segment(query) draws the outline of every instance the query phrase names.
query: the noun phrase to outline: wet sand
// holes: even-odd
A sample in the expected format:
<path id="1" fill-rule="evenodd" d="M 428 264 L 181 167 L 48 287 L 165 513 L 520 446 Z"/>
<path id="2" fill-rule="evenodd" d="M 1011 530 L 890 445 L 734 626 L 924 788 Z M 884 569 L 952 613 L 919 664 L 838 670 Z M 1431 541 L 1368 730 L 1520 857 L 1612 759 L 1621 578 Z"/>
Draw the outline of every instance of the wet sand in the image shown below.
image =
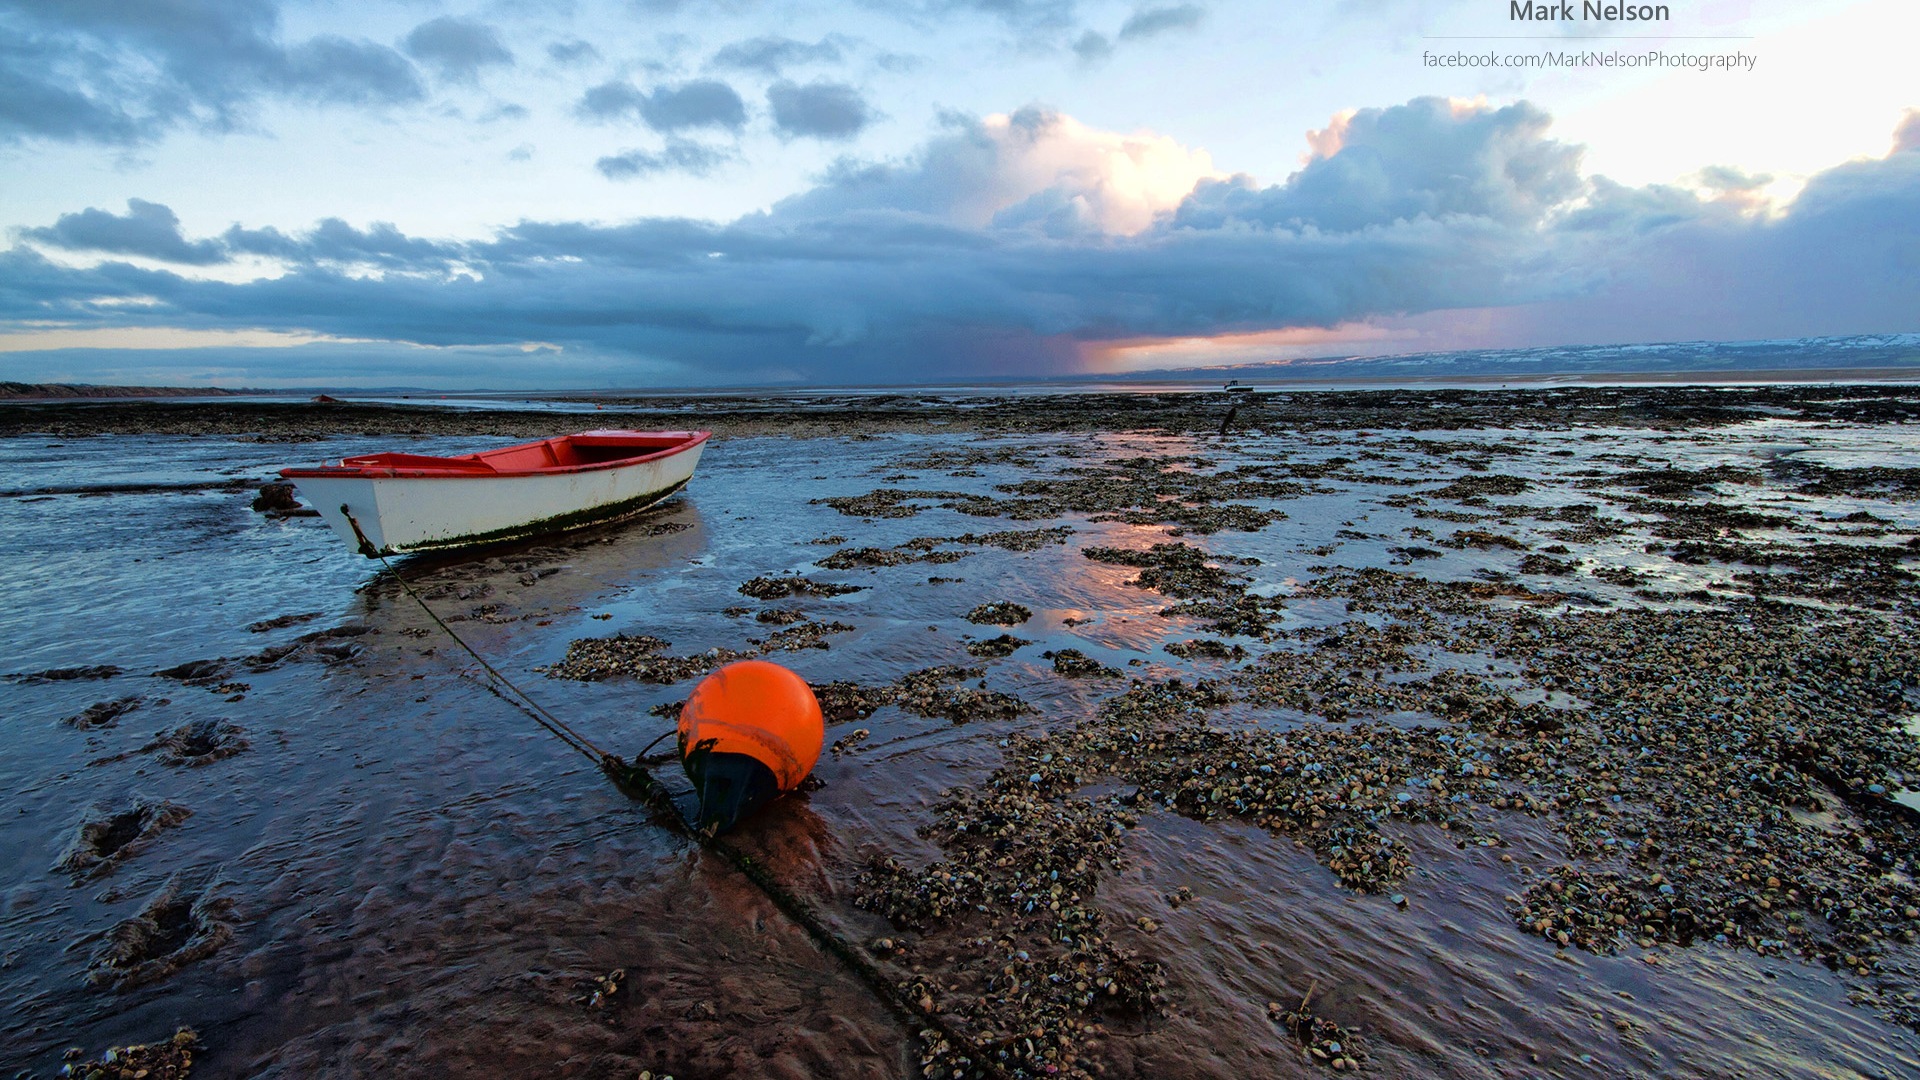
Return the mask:
<path id="1" fill-rule="evenodd" d="M 1912 386 L 1296 393 L 1250 405 L 1218 395 L 634 401 L 583 416 L 351 406 L 137 403 L 0 407 L 0 448 L 23 481 L 5 497 L 24 585 L 6 616 L 9 824 L 0 845 L 0 1042 L 8 1068 L 55 1076 L 65 1049 L 163 1042 L 184 1024 L 198 1033 L 193 1075 L 1154 1076 L 1902 1076 L 1920 1071 L 1918 831 L 1920 491 Z M 819 687 L 831 721 L 815 787 L 751 820 L 734 839 L 876 967 L 884 995 L 827 952 L 724 860 L 687 842 L 495 696 L 389 578 L 310 519 L 267 520 L 246 505 L 271 468 L 396 442 L 430 453 L 586 426 L 712 427 L 718 435 L 687 493 L 634 523 L 470 556 L 402 562 L 401 571 L 475 647 L 582 732 L 629 755 L 660 734 L 700 674 L 733 655 L 766 655 Z"/>

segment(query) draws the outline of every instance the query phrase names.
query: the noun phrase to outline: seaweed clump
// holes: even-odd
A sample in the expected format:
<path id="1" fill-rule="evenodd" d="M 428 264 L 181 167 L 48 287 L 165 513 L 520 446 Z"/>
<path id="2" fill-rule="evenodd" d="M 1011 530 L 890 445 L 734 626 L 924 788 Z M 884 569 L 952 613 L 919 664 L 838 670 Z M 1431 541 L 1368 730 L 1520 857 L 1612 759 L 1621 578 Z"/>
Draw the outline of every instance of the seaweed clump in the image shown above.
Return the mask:
<path id="1" fill-rule="evenodd" d="M 992 659 L 1003 658 L 1033 642 L 1008 634 L 1002 634 L 993 638 L 969 642 L 965 647 L 969 654 L 976 657 Z"/>
<path id="2" fill-rule="evenodd" d="M 790 574 L 774 576 L 759 576 L 739 586 L 739 592 L 754 599 L 767 600 L 790 596 L 811 595 L 830 597 L 858 591 L 863 587 L 816 581 L 799 575 Z"/>
<path id="3" fill-rule="evenodd" d="M 970 622 L 982 625 L 998 625 L 1009 626 L 1021 624 L 1031 618 L 1033 611 L 1020 604 L 1007 601 L 1000 601 L 979 606 L 968 612 L 965 618 Z"/>
<path id="4" fill-rule="evenodd" d="M 172 731 L 161 733 L 151 742 L 140 748 L 140 752 L 157 752 L 165 765 L 196 767 L 234 756 L 248 749 L 251 743 L 243 737 L 243 728 L 226 721 L 207 719 L 188 723 Z"/>
<path id="5" fill-rule="evenodd" d="M 228 920 L 233 902 L 205 891 L 191 892 L 177 877 L 169 880 L 140 912 L 116 925 L 109 933 L 107 947 L 97 954 L 87 978 L 95 986 L 123 989 L 164 979 L 188 964 L 208 956 L 233 939 L 233 930 Z"/>
<path id="6" fill-rule="evenodd" d="M 188 808 L 164 800 L 138 799 L 118 812 L 95 808 L 84 817 L 67 849 L 54 865 L 55 870 L 68 872 L 78 879 L 107 873 L 145 846 L 161 831 L 179 824 L 193 813 Z"/>
<path id="7" fill-rule="evenodd" d="M 80 730 L 94 730 L 116 726 L 120 717 L 134 710 L 144 703 L 145 699 L 138 695 L 129 695 L 117 699 L 95 703 L 78 714 L 64 718 L 63 722 Z"/>

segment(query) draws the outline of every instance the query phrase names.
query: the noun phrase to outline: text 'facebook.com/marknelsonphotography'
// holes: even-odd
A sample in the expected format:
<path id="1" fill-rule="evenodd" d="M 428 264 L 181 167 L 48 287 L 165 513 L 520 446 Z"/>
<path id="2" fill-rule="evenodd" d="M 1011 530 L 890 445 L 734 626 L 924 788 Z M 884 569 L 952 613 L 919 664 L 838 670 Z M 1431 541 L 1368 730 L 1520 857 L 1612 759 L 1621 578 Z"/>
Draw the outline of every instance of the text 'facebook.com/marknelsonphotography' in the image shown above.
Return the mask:
<path id="1" fill-rule="evenodd" d="M 1422 61 L 1424 67 L 1467 68 L 1500 68 L 1545 70 L 1566 69 L 1602 69 L 1647 70 L 1689 69 L 1707 72 L 1753 71 L 1758 57 L 1750 53 L 1671 52 L 1659 49 L 1636 51 L 1608 50 L 1548 50 L 1514 53 L 1452 51 L 1438 52 L 1423 50 Z"/>

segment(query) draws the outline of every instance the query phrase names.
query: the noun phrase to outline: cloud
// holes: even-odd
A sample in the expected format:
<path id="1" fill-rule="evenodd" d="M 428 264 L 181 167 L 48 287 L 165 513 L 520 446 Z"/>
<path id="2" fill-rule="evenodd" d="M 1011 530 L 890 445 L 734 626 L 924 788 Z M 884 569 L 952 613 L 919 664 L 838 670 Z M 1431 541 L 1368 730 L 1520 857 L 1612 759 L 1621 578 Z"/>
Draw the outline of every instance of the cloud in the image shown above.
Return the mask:
<path id="1" fill-rule="evenodd" d="M 89 2 L 18 4 L 0 10 L 0 139 L 44 138 L 122 144 L 142 143 L 180 124 L 227 130 L 245 123 L 258 99 L 273 97 L 323 104 L 390 106 L 421 100 L 425 94 L 410 62 L 389 47 L 365 40 L 327 34 L 289 43 L 281 39 L 278 8 L 269 0 L 183 0 L 162 4 L 116 4 Z"/>
<path id="2" fill-rule="evenodd" d="M 224 245 L 212 240 L 187 241 L 181 234 L 178 216 L 167 206 L 135 198 L 128 199 L 128 214 L 120 216 L 94 208 L 63 215 L 50 227 L 23 230 L 23 236 L 60 249 L 138 256 L 171 263 L 206 266 L 229 260 Z"/>
<path id="3" fill-rule="evenodd" d="M 999 19 L 1014 28 L 1022 30 L 1055 29 L 1071 25 L 1077 17 L 1077 3 L 1073 0 L 922 0 L 916 7 L 929 15 L 945 15 L 957 12 L 969 12 L 982 14 Z"/>
<path id="4" fill-rule="evenodd" d="M 222 387 L 401 388 L 447 387 L 445 372 L 454 367 L 466 374 L 463 386 L 534 390 L 564 387 L 626 388 L 638 385 L 685 385 L 698 375 L 671 361 L 655 363 L 628 356 L 613 370 L 603 354 L 524 345 L 421 346 L 410 342 L 290 339 L 271 346 L 235 344 L 181 346 L 168 336 L 142 348 L 72 345 L 41 351 L 16 350 L 12 356 L 31 358 L 35 379 L 117 385 L 218 386 Z M 770 367 L 746 368 L 738 381 L 754 386 L 793 380 L 793 374 Z"/>
<path id="5" fill-rule="evenodd" d="M 666 172 L 679 172 L 698 177 L 708 176 L 723 165 L 738 159 L 738 154 L 731 150 L 707 146 L 690 140 L 669 137 L 664 148 L 658 152 L 630 150 L 618 155 L 603 157 L 596 161 L 596 169 L 609 179 L 624 180 Z"/>
<path id="6" fill-rule="evenodd" d="M 246 330 L 415 345 L 424 371 L 446 348 L 553 348 L 570 370 L 674 372 L 715 384 L 774 367 L 822 382 L 1070 371 L 1118 342 L 1214 338 L 1292 340 L 1312 330 L 1459 318 L 1498 322 L 1530 343 L 1764 337 L 1913 330 L 1920 279 L 1920 152 L 1846 163 L 1812 177 L 1794 203 L 1760 216 L 1680 186 L 1632 187 L 1578 173 L 1579 149 L 1551 138 L 1545 116 L 1528 104 L 1502 108 L 1424 100 L 1354 113 L 1341 136 L 1280 184 L 1220 179 L 1205 154 L 1160 135 L 1104 132 L 1040 108 L 980 119 L 954 118 L 910 158 L 840 164 L 812 190 L 727 224 L 654 217 L 624 223 L 522 222 L 479 242 L 442 242 L 329 220 L 302 234 L 236 226 L 215 239 L 183 238 L 165 208 L 62 217 L 44 231 L 56 240 L 87 221 L 112 229 L 150 218 L 149 245 L 209 246 L 280 262 L 275 275 L 242 283 L 112 261 L 85 268 L 59 264 L 26 242 L 0 254 L 0 319 L 89 329 L 164 325 L 186 330 Z M 634 176 L 676 153 L 635 154 Z M 1756 178 L 1712 173 L 1734 189 Z"/>
<path id="7" fill-rule="evenodd" d="M 599 58 L 601 54 L 593 45 L 585 41 L 576 38 L 550 43 L 547 48 L 548 57 L 557 64 L 570 65 L 588 62 Z"/>
<path id="8" fill-rule="evenodd" d="M 1090 64 L 1105 60 L 1111 56 L 1114 50 L 1113 42 L 1103 34 L 1089 30 L 1084 33 L 1073 44 L 1072 49 L 1081 61 Z"/>
<path id="9" fill-rule="evenodd" d="M 585 119 L 610 121 L 632 117 L 638 119 L 641 110 L 647 102 L 647 96 L 631 84 L 623 80 L 612 80 L 589 88 L 575 106 L 575 114 Z"/>
<path id="10" fill-rule="evenodd" d="M 691 128 L 709 127 L 738 131 L 745 125 L 746 113 L 744 102 L 728 83 L 703 79 L 658 87 L 650 94 L 641 91 L 625 81 L 615 80 L 589 88 L 575 108 L 576 114 L 585 118 L 603 121 L 637 118 L 656 131 L 671 132 Z"/>
<path id="11" fill-rule="evenodd" d="M 37 41 L 12 41 L 0 36 L 0 139 L 39 137 L 61 140 L 81 140 L 128 144 L 139 139 L 147 128 L 147 122 L 106 95 L 94 96 L 70 87 L 57 73 L 58 61 Z"/>
<path id="12" fill-rule="evenodd" d="M 817 220 L 884 210 L 924 216 L 971 229 L 993 225 L 1045 229 L 1049 212 L 1068 206 L 1097 232 L 1134 235 L 1175 211 L 1200 179 L 1215 175 L 1210 157 L 1161 135 L 1104 133 L 1048 109 L 1034 107 L 981 119 L 949 117 L 948 132 L 929 141 L 913 158 L 902 162 L 840 162 L 816 188 L 779 203 L 772 212 L 781 218 Z"/>
<path id="13" fill-rule="evenodd" d="M 1892 153 L 1896 153 L 1920 150 L 1920 108 L 1907 110 L 1894 134 Z"/>
<path id="14" fill-rule="evenodd" d="M 1171 6 L 1140 9 L 1133 13 L 1112 37 L 1092 30 L 1085 31 L 1070 47 L 1083 64 L 1096 64 L 1110 58 L 1120 44 L 1145 40 L 1176 30 L 1189 30 L 1197 27 L 1206 12 L 1200 7 L 1191 3 Z"/>
<path id="15" fill-rule="evenodd" d="M 812 63 L 837 63 L 843 58 L 843 52 L 839 39 L 831 35 L 811 44 L 779 36 L 762 36 L 732 43 L 717 50 L 709 62 L 710 66 L 723 69 L 759 71 L 771 76 L 779 76 L 786 67 Z"/>
<path id="16" fill-rule="evenodd" d="M 673 131 L 687 128 L 714 127 L 737 131 L 745 124 L 745 104 L 728 84 L 715 80 L 694 80 L 683 84 L 657 88 L 641 107 L 641 115 L 648 125 L 659 131 Z"/>
<path id="17" fill-rule="evenodd" d="M 337 218 L 326 218 L 305 234 L 290 235 L 271 227 L 251 231 L 235 224 L 222 234 L 221 241 L 234 253 L 266 256 L 301 265 L 341 268 L 371 267 L 406 273 L 441 275 L 458 267 L 464 251 L 461 245 L 405 236 L 393 224 L 377 222 L 363 230 Z"/>
<path id="18" fill-rule="evenodd" d="M 1920 289 L 1920 171 L 1920 153 L 1894 153 L 1883 159 L 1848 162 L 1813 176 L 1792 203 L 1770 215 L 1741 214 L 1740 207 L 1664 187 L 1636 197 L 1634 190 L 1596 181 L 1596 196 L 1614 205 L 1603 219 L 1585 214 L 1568 219 L 1564 259 L 1585 259 L 1603 270 L 1591 287 L 1572 297 L 1510 313 L 1507 331 L 1525 340 L 1588 342 L 1760 339 L 1916 330 L 1914 298 Z"/>
<path id="19" fill-rule="evenodd" d="M 435 68 L 442 78 L 455 81 L 473 81 L 484 67 L 513 65 L 514 59 L 493 28 L 478 21 L 449 16 L 443 16 L 416 26 L 403 41 L 407 52 L 415 58 Z"/>
<path id="20" fill-rule="evenodd" d="M 1517 225 L 1538 222 L 1549 209 L 1567 202 L 1583 191 L 1579 148 L 1545 137 L 1551 118 L 1528 102 L 1495 109 L 1430 97 L 1383 109 L 1364 109 L 1336 119 L 1334 128 L 1312 136 L 1321 152 L 1284 184 L 1259 189 L 1244 177 L 1204 185 L 1180 212 L 1180 225 L 1211 229 L 1230 221 L 1347 232 L 1422 217 L 1471 216 Z"/>
<path id="21" fill-rule="evenodd" d="M 418 100 L 424 96 L 413 67 L 392 49 L 371 42 L 323 35 L 284 51 L 279 69 L 263 78 L 263 84 L 292 97 L 319 103 L 378 106 Z"/>
<path id="22" fill-rule="evenodd" d="M 1765 189 L 1775 178 L 1769 174 L 1751 174 L 1733 167 L 1716 165 L 1703 168 L 1695 175 L 1699 187 L 1711 195 L 1713 201 L 1750 213 L 1762 213 L 1771 207 L 1771 198 Z"/>
<path id="23" fill-rule="evenodd" d="M 500 121 L 514 121 L 525 120 L 531 116 L 531 111 L 524 106 L 509 102 L 501 102 L 489 108 L 477 116 L 476 120 L 481 123 L 492 123 Z"/>
<path id="24" fill-rule="evenodd" d="M 1117 40 L 1123 42 L 1145 39 L 1174 30 L 1189 30 L 1197 27 L 1204 15 L 1204 10 L 1193 3 L 1170 6 L 1142 9 L 1130 16 L 1118 31 Z"/>
<path id="25" fill-rule="evenodd" d="M 776 131 L 786 137 L 808 137 L 831 140 L 852 139 L 875 119 L 874 112 L 857 90 L 850 85 L 818 81 L 803 86 L 783 79 L 771 85 L 766 92 Z"/>

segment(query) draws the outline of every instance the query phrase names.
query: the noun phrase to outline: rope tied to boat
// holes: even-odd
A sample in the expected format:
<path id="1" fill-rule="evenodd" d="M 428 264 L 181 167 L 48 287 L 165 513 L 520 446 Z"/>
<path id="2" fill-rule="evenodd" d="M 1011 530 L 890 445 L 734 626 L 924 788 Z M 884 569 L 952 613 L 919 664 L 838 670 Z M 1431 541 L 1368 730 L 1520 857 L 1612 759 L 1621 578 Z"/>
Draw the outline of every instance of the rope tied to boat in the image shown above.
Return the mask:
<path id="1" fill-rule="evenodd" d="M 939 1014 L 909 999 L 905 991 L 891 982 L 867 956 L 830 927 L 812 905 L 777 881 L 767 867 L 717 834 L 691 827 L 668 791 L 647 769 L 645 749 L 630 764 L 611 752 L 603 750 L 537 702 L 478 653 L 444 621 L 368 539 L 346 504 L 339 507 L 359 543 L 361 554 L 378 559 L 408 595 L 444 633 L 477 662 L 493 681 L 481 683 L 489 692 L 522 711 L 563 742 L 596 763 L 623 793 L 645 804 L 654 816 L 676 833 L 717 854 L 762 892 L 774 906 L 803 928 L 818 946 L 844 963 L 884 1005 L 907 1022 L 925 1025 L 955 1046 L 968 1048 L 967 1058 L 974 1075 L 1007 1078 L 1010 1072 Z M 925 1041 L 926 1030 L 915 1033 Z"/>

